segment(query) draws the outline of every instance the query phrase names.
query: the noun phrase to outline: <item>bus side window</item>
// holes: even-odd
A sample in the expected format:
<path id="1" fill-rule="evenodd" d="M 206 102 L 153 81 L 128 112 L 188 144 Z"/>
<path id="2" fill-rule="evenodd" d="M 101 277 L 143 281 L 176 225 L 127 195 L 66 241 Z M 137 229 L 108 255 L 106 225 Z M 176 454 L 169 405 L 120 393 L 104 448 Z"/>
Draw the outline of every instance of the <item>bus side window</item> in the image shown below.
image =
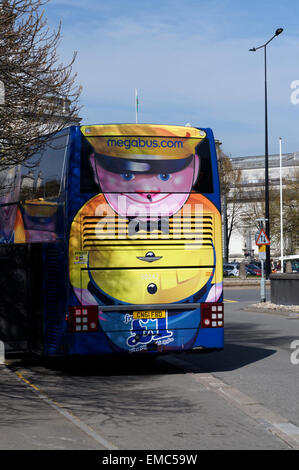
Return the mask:
<path id="1" fill-rule="evenodd" d="M 200 159 L 200 170 L 199 175 L 193 189 L 195 192 L 202 193 L 213 193 L 214 190 L 213 185 L 213 178 L 211 164 L 211 160 L 210 147 L 208 139 L 207 138 L 196 147 L 196 152 Z"/>
<path id="2" fill-rule="evenodd" d="M 47 142 L 44 148 L 38 153 L 32 156 L 28 162 L 23 166 L 22 171 L 21 189 L 20 200 L 28 200 L 41 198 L 46 200 L 51 199 L 58 198 L 60 194 L 63 177 L 65 162 L 67 143 L 68 134 L 64 134 L 56 136 Z"/>

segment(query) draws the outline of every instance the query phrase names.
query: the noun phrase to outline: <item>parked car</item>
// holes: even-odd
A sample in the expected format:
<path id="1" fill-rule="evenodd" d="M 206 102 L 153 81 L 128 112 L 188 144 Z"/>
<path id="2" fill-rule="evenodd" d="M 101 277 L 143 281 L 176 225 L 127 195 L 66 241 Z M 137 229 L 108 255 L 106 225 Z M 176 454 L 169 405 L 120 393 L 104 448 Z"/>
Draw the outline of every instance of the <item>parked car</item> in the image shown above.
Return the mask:
<path id="1" fill-rule="evenodd" d="M 262 265 L 261 261 L 255 261 L 254 259 L 254 261 L 250 263 L 250 265 L 254 265 L 260 269 L 261 269 Z M 266 272 L 266 266 L 264 261 L 264 272 Z"/>
<path id="2" fill-rule="evenodd" d="M 250 275 L 261 276 L 261 268 L 258 266 L 254 264 L 249 264 L 245 266 L 246 270 L 246 275 Z"/>
<path id="3" fill-rule="evenodd" d="M 233 261 L 235 262 L 231 262 L 228 264 L 235 266 L 239 271 L 240 263 L 241 262 L 239 262 Z"/>
<path id="4" fill-rule="evenodd" d="M 224 263 L 223 266 L 223 275 L 226 276 L 239 276 L 239 270 L 234 264 L 230 264 Z"/>

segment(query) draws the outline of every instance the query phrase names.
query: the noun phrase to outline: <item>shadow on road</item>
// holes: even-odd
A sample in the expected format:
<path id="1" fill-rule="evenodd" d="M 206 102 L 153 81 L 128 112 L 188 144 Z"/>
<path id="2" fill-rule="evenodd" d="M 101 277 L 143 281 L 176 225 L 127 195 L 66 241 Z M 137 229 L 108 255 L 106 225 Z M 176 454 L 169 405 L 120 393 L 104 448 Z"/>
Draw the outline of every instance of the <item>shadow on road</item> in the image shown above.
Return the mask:
<path id="1" fill-rule="evenodd" d="M 33 374 L 42 375 L 45 367 L 50 375 L 86 377 L 93 376 L 97 377 L 148 376 L 186 373 L 190 371 L 188 364 L 192 367 L 192 371 L 200 373 L 206 371 L 213 372 L 237 370 L 245 366 L 262 360 L 276 353 L 276 349 L 288 348 L 293 338 L 282 336 L 280 331 L 276 331 L 258 323 L 242 321 L 235 322 L 227 321 L 225 328 L 225 335 L 224 350 L 219 352 L 212 352 L 205 354 L 199 352 L 185 353 L 174 353 L 163 356 L 156 356 L 152 354 L 148 354 L 117 356 L 77 357 L 50 359 L 49 358 L 36 360 L 32 363 L 18 361 L 10 366 L 13 371 L 23 367 L 31 370 Z M 171 358 L 182 359 L 179 366 L 177 361 L 172 361 Z M 167 361 L 162 359 L 167 357 Z"/>
<path id="2" fill-rule="evenodd" d="M 10 365 L 10 369 L 14 371 L 24 368 L 31 371 L 35 374 L 42 374 L 43 370 L 47 371 L 49 375 L 56 375 L 86 377 L 93 376 L 97 377 L 128 376 L 135 376 L 157 374 L 174 374 L 181 373 L 177 366 L 160 361 L 161 356 L 147 355 L 143 354 L 141 355 L 131 356 L 127 355 L 123 356 L 106 355 L 100 356 L 74 356 L 67 358 L 42 358 L 20 359 L 15 361 Z"/>
<path id="3" fill-rule="evenodd" d="M 282 336 L 279 331 L 270 330 L 265 326 L 251 322 L 227 322 L 225 332 L 224 350 L 218 353 L 217 352 L 196 357 L 193 356 L 191 361 L 197 372 L 216 372 L 233 371 L 262 360 L 276 353 L 277 349 L 289 348 L 292 338 L 288 336 Z"/>
<path id="4" fill-rule="evenodd" d="M 226 325 L 225 336 L 225 346 L 223 351 L 206 353 L 187 353 L 163 355 L 157 357 L 153 355 L 123 356 L 77 357 L 62 359 L 41 359 L 30 364 L 19 362 L 11 365 L 12 371 L 24 367 L 31 369 L 34 374 L 42 375 L 45 367 L 49 374 L 68 376 L 88 377 L 93 376 L 97 377 L 128 376 L 178 374 L 190 372 L 189 364 L 193 371 L 198 373 L 206 371 L 214 372 L 235 370 L 264 359 L 276 353 L 276 348 L 290 343 L 290 339 L 279 335 L 274 332 L 253 323 L 230 323 Z M 182 359 L 179 366 L 177 361 L 172 361 L 171 358 Z M 167 361 L 162 359 L 167 357 Z"/>
<path id="5" fill-rule="evenodd" d="M 248 365 L 262 360 L 272 355 L 277 351 L 274 350 L 261 348 L 253 346 L 245 346 L 238 344 L 227 343 L 223 351 L 204 355 L 190 358 L 192 365 L 192 371 L 197 373 L 204 372 L 223 372 L 236 370 Z"/>
<path id="6" fill-rule="evenodd" d="M 190 414 L 194 412 L 193 406 L 183 392 L 181 397 L 174 393 L 173 385 L 184 387 L 184 381 L 173 381 L 170 376 L 194 373 L 220 372 L 237 370 L 267 358 L 276 352 L 276 347 L 287 341 L 274 332 L 265 331 L 258 325 L 233 322 L 227 325 L 224 351 L 203 354 L 195 353 L 172 354 L 158 357 L 155 361 L 152 356 L 124 357 L 84 357 L 53 361 L 41 360 L 30 363 L 17 360 L 9 366 L 12 371 L 21 373 L 29 383 L 34 384 L 51 398 L 69 408 L 75 413 L 103 414 L 108 421 L 114 419 L 123 421 L 126 414 L 129 423 L 136 410 L 136 402 L 144 417 L 148 412 L 148 403 L 152 413 L 172 412 Z M 22 406 L 22 417 L 25 409 L 25 417 L 29 416 L 36 396 L 28 390 L 24 401 L 24 382 L 19 388 L 14 377 L 6 376 L 0 391 L 0 403 L 9 397 L 11 398 L 9 418 L 18 415 Z"/>

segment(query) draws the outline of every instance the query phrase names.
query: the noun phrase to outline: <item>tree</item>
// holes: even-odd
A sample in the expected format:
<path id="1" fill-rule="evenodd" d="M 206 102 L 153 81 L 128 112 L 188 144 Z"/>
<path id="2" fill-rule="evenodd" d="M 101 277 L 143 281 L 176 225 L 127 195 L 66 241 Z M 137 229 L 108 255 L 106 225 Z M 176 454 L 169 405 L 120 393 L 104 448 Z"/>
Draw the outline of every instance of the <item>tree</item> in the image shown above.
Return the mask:
<path id="1" fill-rule="evenodd" d="M 224 253 L 224 261 L 228 263 L 229 253 L 229 244 L 232 233 L 238 222 L 238 216 L 241 209 L 240 198 L 240 193 L 241 189 L 240 184 L 242 173 L 241 169 L 233 169 L 231 159 L 223 151 L 219 146 L 218 151 L 218 164 L 221 194 L 222 208 L 223 231 Z"/>
<path id="2" fill-rule="evenodd" d="M 299 185 L 299 171 L 294 173 L 293 178 L 283 179 L 283 219 L 284 255 L 295 255 L 299 245 L 299 197 L 298 189 Z M 271 256 L 280 256 L 280 239 L 281 235 L 280 228 L 280 191 L 278 186 L 271 185 L 269 189 L 270 234 L 271 244 Z M 265 210 L 265 190 L 263 185 L 260 188 L 255 190 L 255 197 L 251 199 L 247 205 L 246 212 L 243 217 L 244 222 L 250 224 L 254 223 L 258 231 L 258 227 L 257 218 L 264 218 Z"/>
<path id="3" fill-rule="evenodd" d="M 294 255 L 299 246 L 299 194 L 298 190 L 299 184 L 299 169 L 294 174 L 292 178 L 288 179 L 285 178 L 283 182 L 283 205 L 282 209 L 283 219 L 284 254 Z M 280 193 L 278 188 L 270 192 L 270 223 L 271 245 L 280 254 Z"/>
<path id="4" fill-rule="evenodd" d="M 78 114 L 81 87 L 75 85 L 76 74 L 73 74 L 72 68 L 76 55 L 75 53 L 69 65 L 64 65 L 58 62 L 57 48 L 60 42 L 61 30 L 61 25 L 53 33 L 47 26 L 47 21 L 41 8 L 50 0 L 1 0 L 0 5 L 0 79 L 5 85 L 5 104 L 0 107 L 0 169 L 4 170 L 18 163 L 25 162 L 45 144 L 44 134 L 52 134 L 73 123 Z"/>

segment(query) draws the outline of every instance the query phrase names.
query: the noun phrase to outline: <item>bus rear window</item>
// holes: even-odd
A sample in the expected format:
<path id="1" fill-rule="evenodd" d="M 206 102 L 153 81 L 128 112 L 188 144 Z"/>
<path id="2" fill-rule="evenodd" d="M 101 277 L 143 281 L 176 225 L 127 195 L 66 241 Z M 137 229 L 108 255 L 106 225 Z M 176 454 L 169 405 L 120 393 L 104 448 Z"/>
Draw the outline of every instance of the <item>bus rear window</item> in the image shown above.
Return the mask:
<path id="1" fill-rule="evenodd" d="M 210 148 L 208 139 L 190 139 L 168 137 L 116 136 L 105 137 L 101 136 L 94 137 L 88 141 L 86 137 L 82 136 L 81 157 L 81 193 L 112 193 L 127 194 L 134 193 L 159 194 L 180 193 L 213 193 L 213 181 L 211 165 Z"/>

